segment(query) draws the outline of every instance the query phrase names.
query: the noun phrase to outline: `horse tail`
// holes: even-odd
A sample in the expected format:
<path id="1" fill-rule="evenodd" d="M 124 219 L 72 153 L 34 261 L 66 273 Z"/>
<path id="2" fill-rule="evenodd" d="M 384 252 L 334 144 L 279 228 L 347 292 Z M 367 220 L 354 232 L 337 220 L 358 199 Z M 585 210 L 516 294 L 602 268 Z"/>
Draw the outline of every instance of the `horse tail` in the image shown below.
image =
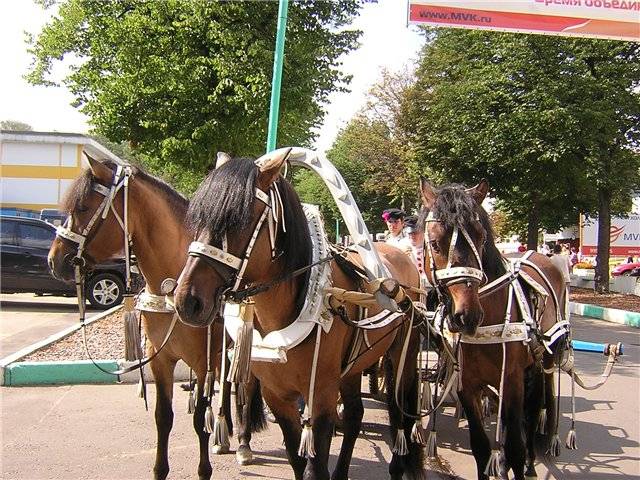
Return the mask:
<path id="1" fill-rule="evenodd" d="M 250 401 L 249 415 L 250 425 L 250 429 L 252 433 L 259 432 L 267 428 L 267 423 L 261 391 L 260 381 L 255 377 L 255 386 L 253 394 Z"/>

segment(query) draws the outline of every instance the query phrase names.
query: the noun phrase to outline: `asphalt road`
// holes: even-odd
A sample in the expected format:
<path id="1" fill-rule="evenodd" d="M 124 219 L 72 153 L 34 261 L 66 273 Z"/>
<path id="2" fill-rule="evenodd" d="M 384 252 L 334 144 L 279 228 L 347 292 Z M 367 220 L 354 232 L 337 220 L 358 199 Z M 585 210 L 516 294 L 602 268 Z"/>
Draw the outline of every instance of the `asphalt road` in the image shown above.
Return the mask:
<path id="1" fill-rule="evenodd" d="M 78 322 L 78 309 L 76 297 L 72 298 L 52 296 L 36 296 L 32 294 L 0 294 L 0 359 L 12 354 L 32 344 L 58 332 Z M 100 311 L 87 305 L 87 318 Z"/>
<path id="2" fill-rule="evenodd" d="M 75 386 L 1 388 L 0 412 L 2 444 L 1 478 L 18 480 L 117 479 L 151 478 L 155 447 L 155 429 L 152 411 L 146 413 L 140 400 L 136 398 L 134 385 L 98 386 L 74 385 Z M 572 479 L 601 480 L 640 478 L 640 363 L 639 330 L 582 318 L 574 318 L 575 338 L 582 340 L 602 342 L 622 341 L 626 348 L 625 355 L 605 387 L 589 392 L 577 389 L 577 451 L 563 450 L 561 456 L 553 461 L 542 458 L 537 468 L 539 479 Z M 293 477 L 285 457 L 279 429 L 272 424 L 267 431 L 256 435 L 252 444 L 257 457 L 257 465 L 238 467 L 232 455 L 215 458 L 213 478 L 229 480 L 248 478 L 288 479 Z M 365 432 L 357 442 L 350 476 L 352 480 L 374 480 L 388 478 L 387 467 L 390 457 L 384 405 L 366 399 Z M 185 411 L 186 393 L 176 387 L 174 405 L 176 412 L 173 431 L 170 440 L 171 479 L 196 478 L 197 458 L 197 441 L 191 426 L 191 418 Z M 447 409 L 441 420 L 438 436 L 442 461 L 453 473 L 446 478 L 475 479 L 475 466 L 468 449 L 466 422 L 454 420 L 453 409 Z M 579 369 L 595 381 L 604 364 L 604 358 L 597 354 L 579 354 L 576 360 Z M 568 382 L 563 378 L 563 412 L 561 434 L 563 442 L 568 428 L 569 411 Z M 331 465 L 335 463 L 341 439 L 338 435 L 332 443 Z M 433 472 L 427 478 L 442 478 Z"/>

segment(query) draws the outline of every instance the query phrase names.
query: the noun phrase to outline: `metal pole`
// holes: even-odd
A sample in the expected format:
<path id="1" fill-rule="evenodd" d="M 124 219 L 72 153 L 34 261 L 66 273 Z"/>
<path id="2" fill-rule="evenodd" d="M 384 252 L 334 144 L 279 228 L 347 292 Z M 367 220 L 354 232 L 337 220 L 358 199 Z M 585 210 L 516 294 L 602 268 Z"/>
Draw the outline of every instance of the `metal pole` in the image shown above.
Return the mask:
<path id="1" fill-rule="evenodd" d="M 336 244 L 340 244 L 340 227 L 339 218 L 336 218 L 336 224 L 335 222 L 336 230 Z"/>
<path id="2" fill-rule="evenodd" d="M 276 146 L 278 121 L 283 59 L 284 55 L 284 48 L 286 33 L 286 29 L 288 6 L 288 0 L 279 0 L 279 7 L 277 29 L 276 46 L 274 56 L 274 64 L 269 119 L 267 145 L 267 152 L 275 150 Z"/>

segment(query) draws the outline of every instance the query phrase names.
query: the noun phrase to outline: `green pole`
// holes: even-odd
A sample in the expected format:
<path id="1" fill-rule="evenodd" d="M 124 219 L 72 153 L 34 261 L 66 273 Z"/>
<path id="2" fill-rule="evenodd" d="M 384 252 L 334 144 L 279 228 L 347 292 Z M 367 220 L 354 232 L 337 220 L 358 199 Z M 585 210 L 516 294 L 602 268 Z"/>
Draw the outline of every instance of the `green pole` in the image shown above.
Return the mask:
<path id="1" fill-rule="evenodd" d="M 279 7 L 277 29 L 276 46 L 274 56 L 274 63 L 270 107 L 268 131 L 267 146 L 267 152 L 273 151 L 276 146 L 280 95 L 285 41 L 288 6 L 288 0 L 279 0 Z"/>
<path id="2" fill-rule="evenodd" d="M 336 244 L 340 244 L 340 227 L 339 218 L 336 218 Z"/>

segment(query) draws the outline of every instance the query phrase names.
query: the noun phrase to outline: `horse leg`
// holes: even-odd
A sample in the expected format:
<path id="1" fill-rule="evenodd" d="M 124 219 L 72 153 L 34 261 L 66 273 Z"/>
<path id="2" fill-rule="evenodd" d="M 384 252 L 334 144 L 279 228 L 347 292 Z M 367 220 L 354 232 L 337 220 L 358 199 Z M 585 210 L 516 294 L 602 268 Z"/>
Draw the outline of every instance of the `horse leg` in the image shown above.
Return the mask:
<path id="1" fill-rule="evenodd" d="M 482 412 L 481 407 L 481 396 L 482 390 L 479 385 L 474 387 L 466 386 L 463 379 L 463 389 L 457 393 L 461 402 L 468 422 L 471 448 L 476 462 L 478 477 L 479 480 L 487 480 L 488 478 L 484 473 L 487 464 L 491 454 L 491 449 L 489 440 L 484 429 Z"/>
<path id="2" fill-rule="evenodd" d="M 328 465 L 330 446 L 334 430 L 338 395 L 338 386 L 333 389 L 325 385 L 316 384 L 316 393 L 313 404 L 312 430 L 315 452 L 314 456 L 308 458 L 303 477 L 304 480 L 330 480 L 330 475 Z M 308 402 L 307 397 L 304 401 Z"/>
<path id="3" fill-rule="evenodd" d="M 504 449 L 507 466 L 513 470 L 515 480 L 525 480 L 524 472 L 526 456 L 525 440 L 524 436 L 523 425 L 524 393 L 524 379 L 521 370 L 512 373 L 505 381 L 506 389 L 504 393 L 504 417 L 506 433 L 504 444 Z"/>
<path id="4" fill-rule="evenodd" d="M 300 417 L 296 401 L 297 397 L 284 400 L 265 386 L 262 387 L 262 394 L 281 429 L 282 433 L 288 460 L 294 471 L 295 480 L 302 480 L 304 471 L 306 464 L 306 459 L 299 456 L 298 453 L 301 431 Z"/>
<path id="5" fill-rule="evenodd" d="M 361 428 L 364 411 L 361 394 L 361 375 L 355 375 L 344 380 L 340 389 L 341 396 L 344 408 L 342 422 L 343 420 L 343 439 L 339 456 L 335 469 L 332 475 L 332 480 L 347 480 L 349 468 L 355 443 Z"/>
<path id="6" fill-rule="evenodd" d="M 258 432 L 262 430 L 266 427 L 266 421 L 260 388 L 260 384 L 256 377 L 251 375 L 249 381 L 246 386 L 246 398 L 250 400 L 240 408 L 236 409 L 238 428 L 238 441 L 239 445 L 236 454 L 236 460 L 239 465 L 250 465 L 253 461 L 253 453 L 250 446 L 252 432 Z"/>
<path id="7" fill-rule="evenodd" d="M 543 387 L 544 377 L 541 369 L 539 365 L 534 365 L 526 371 L 525 390 L 525 422 L 527 455 L 527 459 L 525 477 L 530 478 L 538 477 L 535 470 L 535 462 L 536 454 L 535 449 L 536 431 L 539 417 L 543 402 Z"/>
<path id="8" fill-rule="evenodd" d="M 209 442 L 210 434 L 205 431 L 205 414 L 208 404 L 208 400 L 204 391 L 204 375 L 197 375 L 197 392 L 196 407 L 193 416 L 193 425 L 199 441 L 199 456 L 198 475 L 200 480 L 210 480 L 212 473 L 212 467 L 209 458 Z"/>
<path id="9" fill-rule="evenodd" d="M 165 355 L 160 354 L 149 363 L 154 377 L 156 389 L 156 396 L 155 419 L 157 434 L 157 443 L 155 464 L 153 469 L 154 473 L 154 479 L 159 480 L 163 480 L 167 477 L 169 472 L 168 453 L 168 441 L 170 432 L 172 428 L 174 414 L 172 408 L 173 386 L 174 371 L 176 362 Z"/>

